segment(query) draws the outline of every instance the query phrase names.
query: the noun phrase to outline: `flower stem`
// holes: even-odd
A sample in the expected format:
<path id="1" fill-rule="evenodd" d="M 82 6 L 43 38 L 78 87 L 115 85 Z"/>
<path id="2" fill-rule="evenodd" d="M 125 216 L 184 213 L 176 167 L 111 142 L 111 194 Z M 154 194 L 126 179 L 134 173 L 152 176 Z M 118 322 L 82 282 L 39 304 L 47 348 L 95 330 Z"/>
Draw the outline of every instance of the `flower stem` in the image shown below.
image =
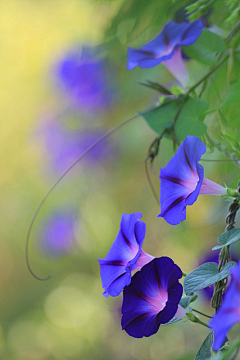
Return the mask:
<path id="1" fill-rule="evenodd" d="M 216 310 L 217 311 L 220 306 L 222 302 L 222 296 L 227 284 L 228 279 L 226 278 L 216 283 L 214 287 L 214 292 L 212 300 L 212 305 Z M 225 231 L 228 231 L 234 228 L 236 215 L 240 207 L 238 198 L 235 198 L 231 204 L 229 208 L 229 212 L 226 218 L 226 226 Z M 230 260 L 231 262 L 231 256 L 229 250 L 229 245 L 227 246 L 222 248 L 219 255 L 219 268 L 218 266 L 219 272 Z M 237 192 L 239 192 L 240 194 L 240 182 L 239 180 L 238 185 Z"/>
<path id="2" fill-rule="evenodd" d="M 233 28 L 229 34 L 226 38 L 226 41 L 229 43 L 231 40 L 240 29 L 240 20 Z"/>
<path id="3" fill-rule="evenodd" d="M 193 311 L 201 315 L 211 319 L 213 317 L 208 315 L 207 315 L 197 310 L 192 308 L 192 312 Z"/>

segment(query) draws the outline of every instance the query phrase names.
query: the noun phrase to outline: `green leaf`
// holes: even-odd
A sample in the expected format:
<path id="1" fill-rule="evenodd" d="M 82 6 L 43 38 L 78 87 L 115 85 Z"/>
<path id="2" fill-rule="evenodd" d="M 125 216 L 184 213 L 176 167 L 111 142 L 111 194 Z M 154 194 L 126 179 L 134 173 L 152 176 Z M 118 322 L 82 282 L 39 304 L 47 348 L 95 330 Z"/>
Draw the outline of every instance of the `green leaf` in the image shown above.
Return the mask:
<path id="1" fill-rule="evenodd" d="M 235 228 L 237 229 L 232 229 L 228 231 L 227 231 L 221 235 L 218 239 L 218 243 L 222 244 L 223 245 L 218 245 L 212 248 L 212 250 L 217 250 L 222 248 L 228 245 L 230 245 L 240 240 L 240 228 Z"/>
<path id="2" fill-rule="evenodd" d="M 184 290 L 186 294 L 187 295 L 212 285 L 221 280 L 226 278 L 230 275 L 230 271 L 229 270 L 231 267 L 236 265 L 236 263 L 232 261 L 230 262 L 229 262 L 224 266 L 220 272 L 219 272 L 217 264 L 212 262 L 206 263 L 202 265 L 187 275 L 184 280 Z"/>
<path id="3" fill-rule="evenodd" d="M 221 128 L 222 133 L 225 137 L 225 135 L 233 137 L 235 136 L 233 128 L 231 126 L 225 117 L 223 113 L 219 107 L 217 110 L 217 112 Z"/>
<path id="4" fill-rule="evenodd" d="M 216 53 L 224 51 L 226 47 L 222 38 L 214 33 L 207 29 L 203 29 L 203 30 L 200 36 L 197 41 L 193 44 L 189 46 L 182 46 L 182 49 L 189 57 L 194 59 L 204 64 L 211 66 L 215 65 L 218 61 Z"/>
<path id="5" fill-rule="evenodd" d="M 229 94 L 223 103 L 220 108 L 221 108 L 222 112 L 228 121 L 228 122 L 236 134 L 239 130 L 240 124 L 239 125 L 240 116 L 239 112 L 240 100 L 240 81 L 238 81 L 236 85 L 232 91 Z M 237 139 L 237 135 L 233 138 Z"/>
<path id="6" fill-rule="evenodd" d="M 211 351 L 213 340 L 213 336 L 212 332 L 210 332 L 207 337 L 202 344 L 195 358 L 195 360 L 205 360 L 210 357 L 211 357 Z"/>
<path id="7" fill-rule="evenodd" d="M 206 130 L 206 125 L 199 121 L 200 117 L 205 113 L 208 107 L 208 103 L 203 100 L 198 98 L 194 99 L 189 97 L 185 102 L 174 127 L 177 136 L 180 141 L 184 140 L 187 135 L 192 135 L 199 136 L 203 135 Z M 173 121 L 176 114 L 183 98 L 181 95 L 178 99 L 167 100 L 158 107 L 152 107 L 143 111 L 139 113 L 153 130 L 160 135 L 165 128 L 169 128 L 173 126 Z"/>
<path id="8" fill-rule="evenodd" d="M 166 101 L 158 107 L 152 107 L 144 111 L 138 113 L 144 118 L 144 119 L 147 123 L 153 130 L 159 134 L 161 134 L 164 129 L 167 128 L 171 127 L 173 124 L 173 120 L 175 116 L 178 109 L 179 103 L 179 101 L 180 100 L 176 99 L 169 102 L 169 100 Z"/>
<path id="9" fill-rule="evenodd" d="M 196 300 L 198 296 L 196 295 L 192 295 L 190 296 L 185 296 L 181 298 L 179 305 L 185 309 L 187 308 L 190 303 L 195 301 Z"/>
<path id="10" fill-rule="evenodd" d="M 228 105 L 237 103 L 238 105 L 240 102 L 240 80 L 239 80 L 236 85 L 235 87 L 230 93 L 227 97 L 223 104 L 221 105 L 221 109 L 222 108 Z"/>
<path id="11" fill-rule="evenodd" d="M 180 141 L 183 141 L 187 135 L 193 135 L 198 137 L 204 134 L 207 128 L 205 124 L 199 120 L 201 116 L 205 113 L 208 108 L 208 103 L 200 98 L 192 99 L 194 98 L 188 98 L 185 103 L 182 110 L 179 115 L 174 128 L 177 136 Z"/>

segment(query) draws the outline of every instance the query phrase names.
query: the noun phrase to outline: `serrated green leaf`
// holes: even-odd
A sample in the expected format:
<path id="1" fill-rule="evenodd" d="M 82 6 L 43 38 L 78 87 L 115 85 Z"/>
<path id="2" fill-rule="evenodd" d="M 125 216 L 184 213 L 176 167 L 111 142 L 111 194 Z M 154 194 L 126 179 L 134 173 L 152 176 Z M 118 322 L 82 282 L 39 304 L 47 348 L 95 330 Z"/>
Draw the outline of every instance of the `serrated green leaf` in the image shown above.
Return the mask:
<path id="1" fill-rule="evenodd" d="M 202 344 L 195 358 L 195 360 L 205 360 L 210 357 L 211 357 L 211 351 L 213 340 L 213 336 L 212 332 L 210 332 L 207 337 Z"/>
<path id="2" fill-rule="evenodd" d="M 237 229 L 232 229 L 224 233 L 218 238 L 218 242 L 222 244 L 223 245 L 218 245 L 212 248 L 212 250 L 217 250 L 222 248 L 228 245 L 230 245 L 240 240 L 240 228 L 235 228 Z"/>
<path id="3" fill-rule="evenodd" d="M 184 280 L 184 290 L 186 294 L 187 295 L 212 285 L 221 280 L 222 280 L 230 275 L 230 271 L 229 270 L 231 267 L 236 265 L 236 263 L 232 261 L 230 262 L 229 262 L 224 266 L 220 272 L 219 272 L 217 264 L 212 262 L 206 263 L 202 265 L 187 275 Z"/>
<path id="4" fill-rule="evenodd" d="M 181 298 L 179 305 L 185 309 L 187 308 L 190 303 L 195 301 L 196 300 L 198 296 L 196 295 L 191 295 L 189 296 L 185 296 Z"/>
<path id="5" fill-rule="evenodd" d="M 197 41 L 193 44 L 189 46 L 182 46 L 182 50 L 190 57 L 204 64 L 211 66 L 215 65 L 218 61 L 216 53 L 224 51 L 226 47 L 222 38 L 214 33 L 207 29 L 203 29 L 203 30 L 200 36 Z"/>

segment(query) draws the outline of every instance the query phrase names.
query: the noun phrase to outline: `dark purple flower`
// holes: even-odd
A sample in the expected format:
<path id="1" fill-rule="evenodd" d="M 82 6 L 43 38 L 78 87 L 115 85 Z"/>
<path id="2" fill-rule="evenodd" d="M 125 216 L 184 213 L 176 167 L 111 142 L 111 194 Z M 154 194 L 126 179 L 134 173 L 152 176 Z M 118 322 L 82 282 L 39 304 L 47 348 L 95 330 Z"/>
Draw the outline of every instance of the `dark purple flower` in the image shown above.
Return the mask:
<path id="1" fill-rule="evenodd" d="M 103 128 L 102 130 L 96 129 L 87 129 L 71 128 L 68 123 L 54 117 L 50 117 L 41 124 L 40 135 L 48 153 L 48 158 L 51 164 L 51 168 L 60 173 L 66 170 L 86 149 L 106 132 Z M 105 160 L 111 158 L 112 154 L 116 156 L 116 148 L 111 143 L 110 138 L 105 140 L 90 151 L 85 159 L 92 165 Z"/>
<path id="2" fill-rule="evenodd" d="M 214 337 L 213 350 L 218 351 L 224 343 L 227 334 L 231 327 L 240 321 L 240 305 L 239 307 L 240 301 L 240 260 L 237 266 L 233 268 L 231 278 L 231 282 L 229 287 L 225 294 L 225 296 L 222 305 L 214 317 L 210 320 L 209 325 L 212 329 L 214 333 Z"/>
<path id="3" fill-rule="evenodd" d="M 162 257 L 160 258 L 155 258 L 134 275 L 130 285 L 124 288 L 123 292 L 122 319 L 122 328 L 130 335 L 136 338 L 140 338 L 144 336 L 148 337 L 154 334 L 158 331 L 160 325 L 165 324 L 171 320 L 177 312 L 179 303 L 183 292 L 182 286 L 178 281 L 182 276 L 182 271 L 169 257 Z"/>
<path id="4" fill-rule="evenodd" d="M 97 51 L 87 46 L 83 46 L 70 51 L 64 55 L 63 59 L 60 60 L 57 67 L 57 74 L 65 90 L 78 108 L 83 111 L 94 113 L 107 108 L 112 105 L 114 98 L 112 75 L 109 67 L 103 59 L 100 59 Z"/>
<path id="5" fill-rule="evenodd" d="M 199 194 L 218 195 L 227 195 L 227 189 L 204 177 L 204 168 L 198 163 L 206 150 L 205 144 L 198 138 L 194 136 L 187 136 L 165 168 L 161 168 L 160 175 L 161 184 L 160 185 L 160 193 L 161 213 L 157 217 L 163 217 L 170 224 L 175 225 L 186 219 L 186 206 L 191 205 L 195 202 Z"/>
<path id="6" fill-rule="evenodd" d="M 138 49 L 128 48 L 128 55 L 127 66 L 128 70 L 131 70 L 137 66 L 144 68 L 150 68 L 155 66 L 162 62 L 175 77 L 182 83 L 187 84 L 189 81 L 188 75 L 181 54 L 181 45 L 187 46 L 193 44 L 198 38 L 202 32 L 203 24 L 201 20 L 197 20 L 192 23 L 184 22 L 178 23 L 171 21 L 164 27 L 163 31 L 152 40 Z"/>
<path id="7" fill-rule="evenodd" d="M 120 225 L 120 229 L 114 242 L 107 255 L 104 259 L 99 259 L 101 277 L 102 281 L 102 285 L 105 290 L 103 294 L 104 296 L 108 297 L 108 295 L 114 296 L 118 296 L 126 285 L 129 285 L 131 281 L 131 271 L 141 269 L 141 267 L 153 259 L 153 257 L 141 250 L 144 239 L 146 230 L 146 226 L 144 222 L 137 220 L 143 216 L 139 211 L 138 213 L 128 214 L 123 214 Z"/>
<path id="8" fill-rule="evenodd" d="M 63 212 L 58 212 L 60 213 L 55 213 L 50 216 L 47 220 L 43 227 L 39 236 L 39 244 L 42 250 L 46 253 L 52 255 L 62 255 L 71 252 L 76 244 L 76 241 L 73 232 L 73 218 L 72 214 Z"/>

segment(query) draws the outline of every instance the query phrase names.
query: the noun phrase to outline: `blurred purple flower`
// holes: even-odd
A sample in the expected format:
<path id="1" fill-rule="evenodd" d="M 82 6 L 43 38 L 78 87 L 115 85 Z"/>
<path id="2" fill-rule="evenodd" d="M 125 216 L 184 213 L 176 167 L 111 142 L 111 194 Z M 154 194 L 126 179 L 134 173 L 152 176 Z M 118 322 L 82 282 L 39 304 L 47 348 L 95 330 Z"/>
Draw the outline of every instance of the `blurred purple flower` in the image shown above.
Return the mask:
<path id="1" fill-rule="evenodd" d="M 204 177 L 204 168 L 198 163 L 206 150 L 205 144 L 198 138 L 194 136 L 187 136 L 165 168 L 161 168 L 160 175 L 161 184 L 160 185 L 160 194 L 161 212 L 157 217 L 163 217 L 170 224 L 175 225 L 186 219 L 186 206 L 191 205 L 195 202 L 199 194 L 218 195 L 227 195 L 227 189 Z"/>
<path id="2" fill-rule="evenodd" d="M 110 68 L 104 60 L 99 58 L 98 51 L 87 46 L 83 46 L 68 52 L 64 56 L 59 62 L 57 66 L 57 75 L 64 89 L 77 107 L 82 111 L 93 113 L 93 114 L 108 108 L 113 104 L 114 98 L 114 85 Z"/>
<path id="3" fill-rule="evenodd" d="M 61 173 L 67 169 L 90 145 L 103 135 L 107 131 L 96 129 L 91 130 L 87 129 L 71 128 L 65 121 L 65 123 L 60 119 L 51 117 L 41 125 L 40 136 L 47 150 L 51 165 L 54 170 Z M 99 162 L 109 159 L 115 155 L 116 155 L 116 147 L 113 146 L 110 139 L 106 139 L 90 151 L 87 155 L 85 159 L 91 163 L 91 165 L 96 164 Z"/>
<path id="4" fill-rule="evenodd" d="M 155 258 L 134 275 L 130 285 L 124 288 L 123 292 L 122 319 L 122 328 L 131 336 L 138 338 L 151 336 L 157 332 L 161 324 L 165 324 L 171 320 L 177 312 L 179 303 L 183 292 L 182 286 L 178 281 L 182 276 L 182 271 L 169 257 L 162 257 L 160 258 Z"/>
<path id="5" fill-rule="evenodd" d="M 39 236 L 39 245 L 44 252 L 50 255 L 62 255 L 71 252 L 76 244 L 76 241 L 74 237 L 73 230 L 73 218 L 72 214 L 63 212 L 58 212 L 60 213 L 55 213 L 50 216 L 47 220 L 43 227 Z"/>
<path id="6" fill-rule="evenodd" d="M 240 305 L 239 307 L 240 301 L 240 260 L 237 266 L 233 268 L 231 278 L 231 282 L 229 287 L 225 294 L 223 302 L 220 308 L 214 317 L 210 320 L 209 325 L 212 329 L 214 333 L 214 337 L 213 350 L 218 351 L 224 343 L 227 334 L 231 327 L 240 321 Z"/>
<path id="7" fill-rule="evenodd" d="M 150 68 L 155 66 L 162 62 L 168 69 L 172 73 L 175 78 L 179 80 L 182 84 L 187 85 L 189 84 L 189 78 L 181 53 L 181 45 L 187 46 L 193 44 L 198 38 L 202 32 L 203 24 L 201 20 L 197 20 L 192 23 L 184 22 L 178 23 L 171 21 L 164 27 L 163 31 L 152 40 L 138 49 L 128 48 L 127 70 L 131 70 L 137 66 L 144 68 Z"/>
<path id="8" fill-rule="evenodd" d="M 141 269 L 141 267 L 153 259 L 153 256 L 146 253 L 141 249 L 144 239 L 146 230 L 146 226 L 144 222 L 137 220 L 143 216 L 139 211 L 138 213 L 128 214 L 123 214 L 120 225 L 120 229 L 114 242 L 107 255 L 104 259 L 99 259 L 101 277 L 102 281 L 102 285 L 105 291 L 104 291 L 103 295 L 107 297 L 109 295 L 114 296 L 118 296 L 126 285 L 129 285 L 131 281 L 131 271 Z"/>

